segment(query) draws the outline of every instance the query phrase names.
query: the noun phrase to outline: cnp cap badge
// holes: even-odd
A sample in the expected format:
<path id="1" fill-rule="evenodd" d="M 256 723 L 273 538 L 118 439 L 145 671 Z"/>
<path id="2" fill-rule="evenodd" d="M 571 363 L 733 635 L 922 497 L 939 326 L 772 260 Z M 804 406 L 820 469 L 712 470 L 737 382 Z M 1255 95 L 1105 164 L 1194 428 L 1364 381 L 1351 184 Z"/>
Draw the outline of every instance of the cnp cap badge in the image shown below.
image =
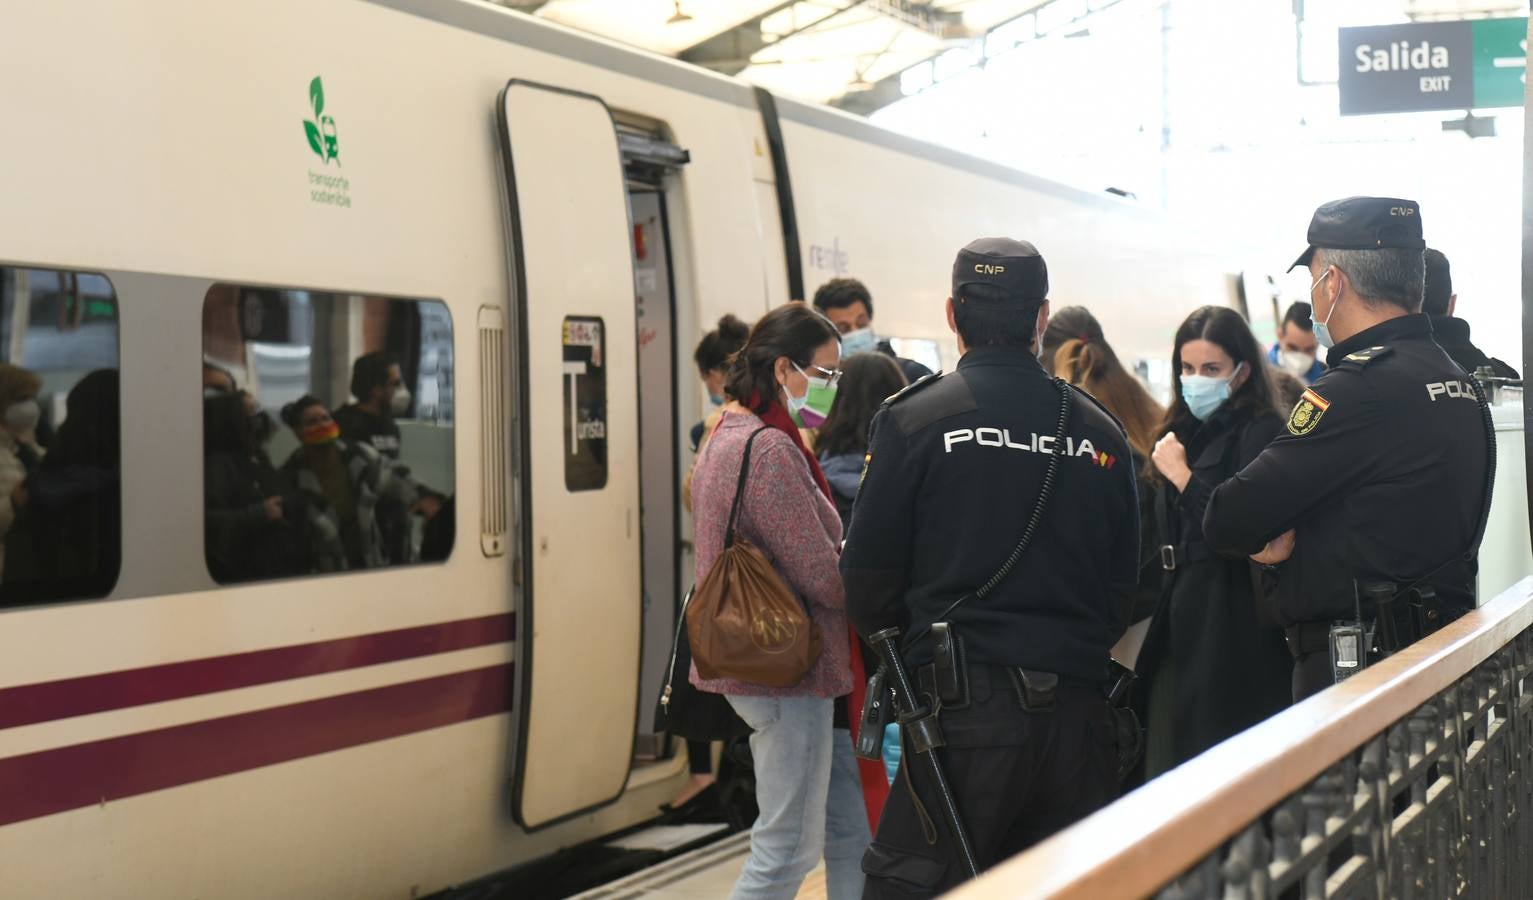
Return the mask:
<path id="1" fill-rule="evenodd" d="M 1296 436 L 1304 436 L 1315 428 L 1329 406 L 1329 402 L 1310 389 L 1306 389 L 1291 413 L 1287 423 L 1288 432 Z"/>

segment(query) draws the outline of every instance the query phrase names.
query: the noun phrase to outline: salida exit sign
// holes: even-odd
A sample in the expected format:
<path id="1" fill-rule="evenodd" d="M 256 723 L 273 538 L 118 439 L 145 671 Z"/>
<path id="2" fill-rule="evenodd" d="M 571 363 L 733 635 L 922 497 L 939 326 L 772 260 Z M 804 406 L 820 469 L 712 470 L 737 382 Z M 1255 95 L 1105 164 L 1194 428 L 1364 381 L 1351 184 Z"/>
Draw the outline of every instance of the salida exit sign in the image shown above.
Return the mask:
<path id="1" fill-rule="evenodd" d="M 1466 109 L 1522 105 L 1527 66 L 1528 21 L 1526 17 L 1340 28 L 1339 59 L 1340 112 L 1344 115 Z"/>

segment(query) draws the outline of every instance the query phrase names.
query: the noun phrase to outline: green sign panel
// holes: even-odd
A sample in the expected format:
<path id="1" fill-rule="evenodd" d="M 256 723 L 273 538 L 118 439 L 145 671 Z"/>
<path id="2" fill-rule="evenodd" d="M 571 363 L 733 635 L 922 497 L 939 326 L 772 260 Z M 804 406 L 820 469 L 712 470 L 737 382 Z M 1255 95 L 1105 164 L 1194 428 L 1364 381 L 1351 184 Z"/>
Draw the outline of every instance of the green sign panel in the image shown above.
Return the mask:
<path id="1" fill-rule="evenodd" d="M 1508 18 L 1472 21 L 1474 106 L 1478 108 L 1522 106 L 1527 67 L 1528 18 Z"/>

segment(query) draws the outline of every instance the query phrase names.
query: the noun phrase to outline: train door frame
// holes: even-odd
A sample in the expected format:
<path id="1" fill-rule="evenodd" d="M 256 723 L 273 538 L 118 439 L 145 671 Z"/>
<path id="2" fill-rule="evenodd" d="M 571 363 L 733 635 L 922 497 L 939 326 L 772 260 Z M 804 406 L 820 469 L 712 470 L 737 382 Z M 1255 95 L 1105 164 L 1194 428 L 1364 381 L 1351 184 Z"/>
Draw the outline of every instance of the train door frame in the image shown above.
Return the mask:
<path id="1" fill-rule="evenodd" d="M 662 269 L 665 316 L 659 326 L 667 330 L 669 349 L 664 384 L 646 383 L 643 350 L 644 318 L 638 319 L 640 364 L 639 369 L 641 551 L 644 561 L 644 625 L 640 661 L 640 709 L 636 730 L 635 763 L 669 757 L 667 737 L 655 728 L 655 698 L 661 690 L 684 579 L 682 564 L 683 510 L 681 500 L 681 404 L 684 348 L 679 327 L 676 246 L 670 209 L 680 190 L 678 174 L 690 160 L 689 152 L 666 140 L 665 129 L 656 123 L 638 121 L 619 113 L 619 144 L 622 149 L 635 253 L 635 296 L 642 315 L 644 256 L 659 252 L 653 269 Z M 655 472 L 654 447 L 644 443 L 657 430 L 645 421 L 645 411 L 662 397 L 666 439 L 663 449 L 667 477 L 663 485 L 649 483 Z M 636 206 L 636 197 L 653 197 L 659 240 L 654 248 L 640 246 L 640 241 L 652 241 Z M 662 521 L 652 524 L 657 496 L 665 506 Z M 662 559 L 654 543 L 658 539 L 666 550 Z"/>
<path id="2" fill-rule="evenodd" d="M 604 807 L 624 795 L 632 772 L 632 748 L 641 700 L 638 683 L 643 621 L 639 604 L 625 605 L 629 585 L 619 580 L 608 593 L 564 590 L 560 595 L 612 600 L 607 610 L 548 608 L 550 620 L 534 613 L 545 608 L 539 591 L 540 573 L 558 568 L 539 561 L 551 553 L 566 555 L 564 572 L 642 574 L 642 556 L 633 526 L 638 513 L 637 362 L 633 302 L 632 229 L 615 118 L 604 100 L 597 95 L 515 77 L 498 93 L 495 113 L 511 295 L 509 304 L 511 405 L 509 440 L 511 448 L 512 591 L 518 617 L 510 771 L 510 811 L 517 824 L 532 833 Z M 544 397 L 534 404 L 531 381 L 561 376 L 557 358 L 534 367 L 533 356 L 548 354 L 540 329 L 536 355 L 529 324 L 550 325 L 549 315 L 562 315 L 564 374 L 569 375 L 571 347 L 589 352 L 584 364 L 614 373 L 605 396 L 590 400 L 601 429 L 576 428 L 575 415 L 586 408 L 572 384 L 564 392 L 572 430 L 533 428 L 532 418 L 547 419 Z M 576 675 L 606 651 L 626 652 L 632 647 L 632 701 L 620 696 L 612 709 L 594 709 L 593 697 L 561 695 L 552 688 L 570 684 L 613 686 L 598 674 Z M 549 461 L 550 433 L 558 430 L 572 456 L 584 441 L 602 441 L 588 453 L 601 469 L 599 484 L 571 486 L 569 461 L 564 459 L 564 493 L 534 479 L 533 456 Z M 580 147 L 592 165 L 604 166 L 596 157 L 609 155 L 615 178 L 553 179 L 535 161 L 523 175 L 544 176 L 518 180 L 518 168 L 528 154 L 554 169 L 558 148 Z M 575 554 L 605 542 L 603 566 L 576 566 L 561 538 L 570 537 L 571 514 L 582 515 Z M 529 290 L 529 281 L 550 288 L 549 272 L 562 279 L 547 295 L 580 297 L 585 302 L 579 310 L 552 301 L 546 311 Z M 579 770 L 565 765 L 570 758 L 559 750 L 559 736 L 584 732 L 590 739 Z M 548 132 L 521 126 L 538 119 L 564 115 L 566 128 L 555 147 L 536 142 Z M 523 228 L 528 196 L 547 201 L 551 185 L 572 193 L 542 207 L 537 230 Z M 603 617 L 632 609 L 635 643 L 617 645 L 625 624 Z M 549 735 L 534 746 L 534 706 L 552 720 L 537 732 Z M 540 519 L 533 516 L 535 494 L 555 501 Z M 595 500 L 613 502 L 628 509 L 615 515 L 601 515 Z M 609 754 L 607 778 L 597 782 L 596 753 Z M 541 639 L 558 651 L 549 661 L 533 651 Z M 567 139 L 583 117 L 588 142 Z M 602 317 L 594 328 L 570 319 L 595 312 Z M 622 199 L 614 205 L 591 192 L 614 190 Z M 542 245 L 534 267 L 527 247 L 535 241 Z M 592 103 L 599 107 L 604 127 L 590 121 Z M 611 752 L 621 733 L 627 740 L 620 756 Z M 510 106 L 518 98 L 529 98 L 514 117 Z M 557 778 L 554 773 L 578 771 L 579 779 Z M 582 234 L 581 240 L 558 240 L 565 232 Z M 552 677 L 543 674 L 545 664 L 555 667 Z M 597 498 L 584 505 L 571 497 Z M 632 444 L 620 437 L 631 428 Z M 578 209 L 580 199 L 597 204 Z M 561 788 L 577 796 L 560 798 Z M 548 540 L 555 528 L 561 540 Z M 621 207 L 621 226 L 613 217 Z"/>

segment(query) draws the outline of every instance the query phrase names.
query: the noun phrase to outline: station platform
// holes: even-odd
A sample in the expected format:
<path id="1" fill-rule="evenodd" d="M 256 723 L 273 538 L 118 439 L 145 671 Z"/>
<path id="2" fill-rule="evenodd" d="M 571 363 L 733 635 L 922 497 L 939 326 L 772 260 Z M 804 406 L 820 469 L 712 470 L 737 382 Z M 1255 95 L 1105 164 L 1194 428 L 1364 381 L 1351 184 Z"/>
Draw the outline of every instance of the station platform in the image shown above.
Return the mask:
<path id="1" fill-rule="evenodd" d="M 743 832 L 670 859 L 627 877 L 577 895 L 577 900 L 715 900 L 728 896 L 749 853 L 750 837 L 748 832 Z M 806 879 L 797 895 L 798 900 L 826 900 L 824 867 L 822 862 Z M 640 840 L 642 833 L 633 836 Z"/>

